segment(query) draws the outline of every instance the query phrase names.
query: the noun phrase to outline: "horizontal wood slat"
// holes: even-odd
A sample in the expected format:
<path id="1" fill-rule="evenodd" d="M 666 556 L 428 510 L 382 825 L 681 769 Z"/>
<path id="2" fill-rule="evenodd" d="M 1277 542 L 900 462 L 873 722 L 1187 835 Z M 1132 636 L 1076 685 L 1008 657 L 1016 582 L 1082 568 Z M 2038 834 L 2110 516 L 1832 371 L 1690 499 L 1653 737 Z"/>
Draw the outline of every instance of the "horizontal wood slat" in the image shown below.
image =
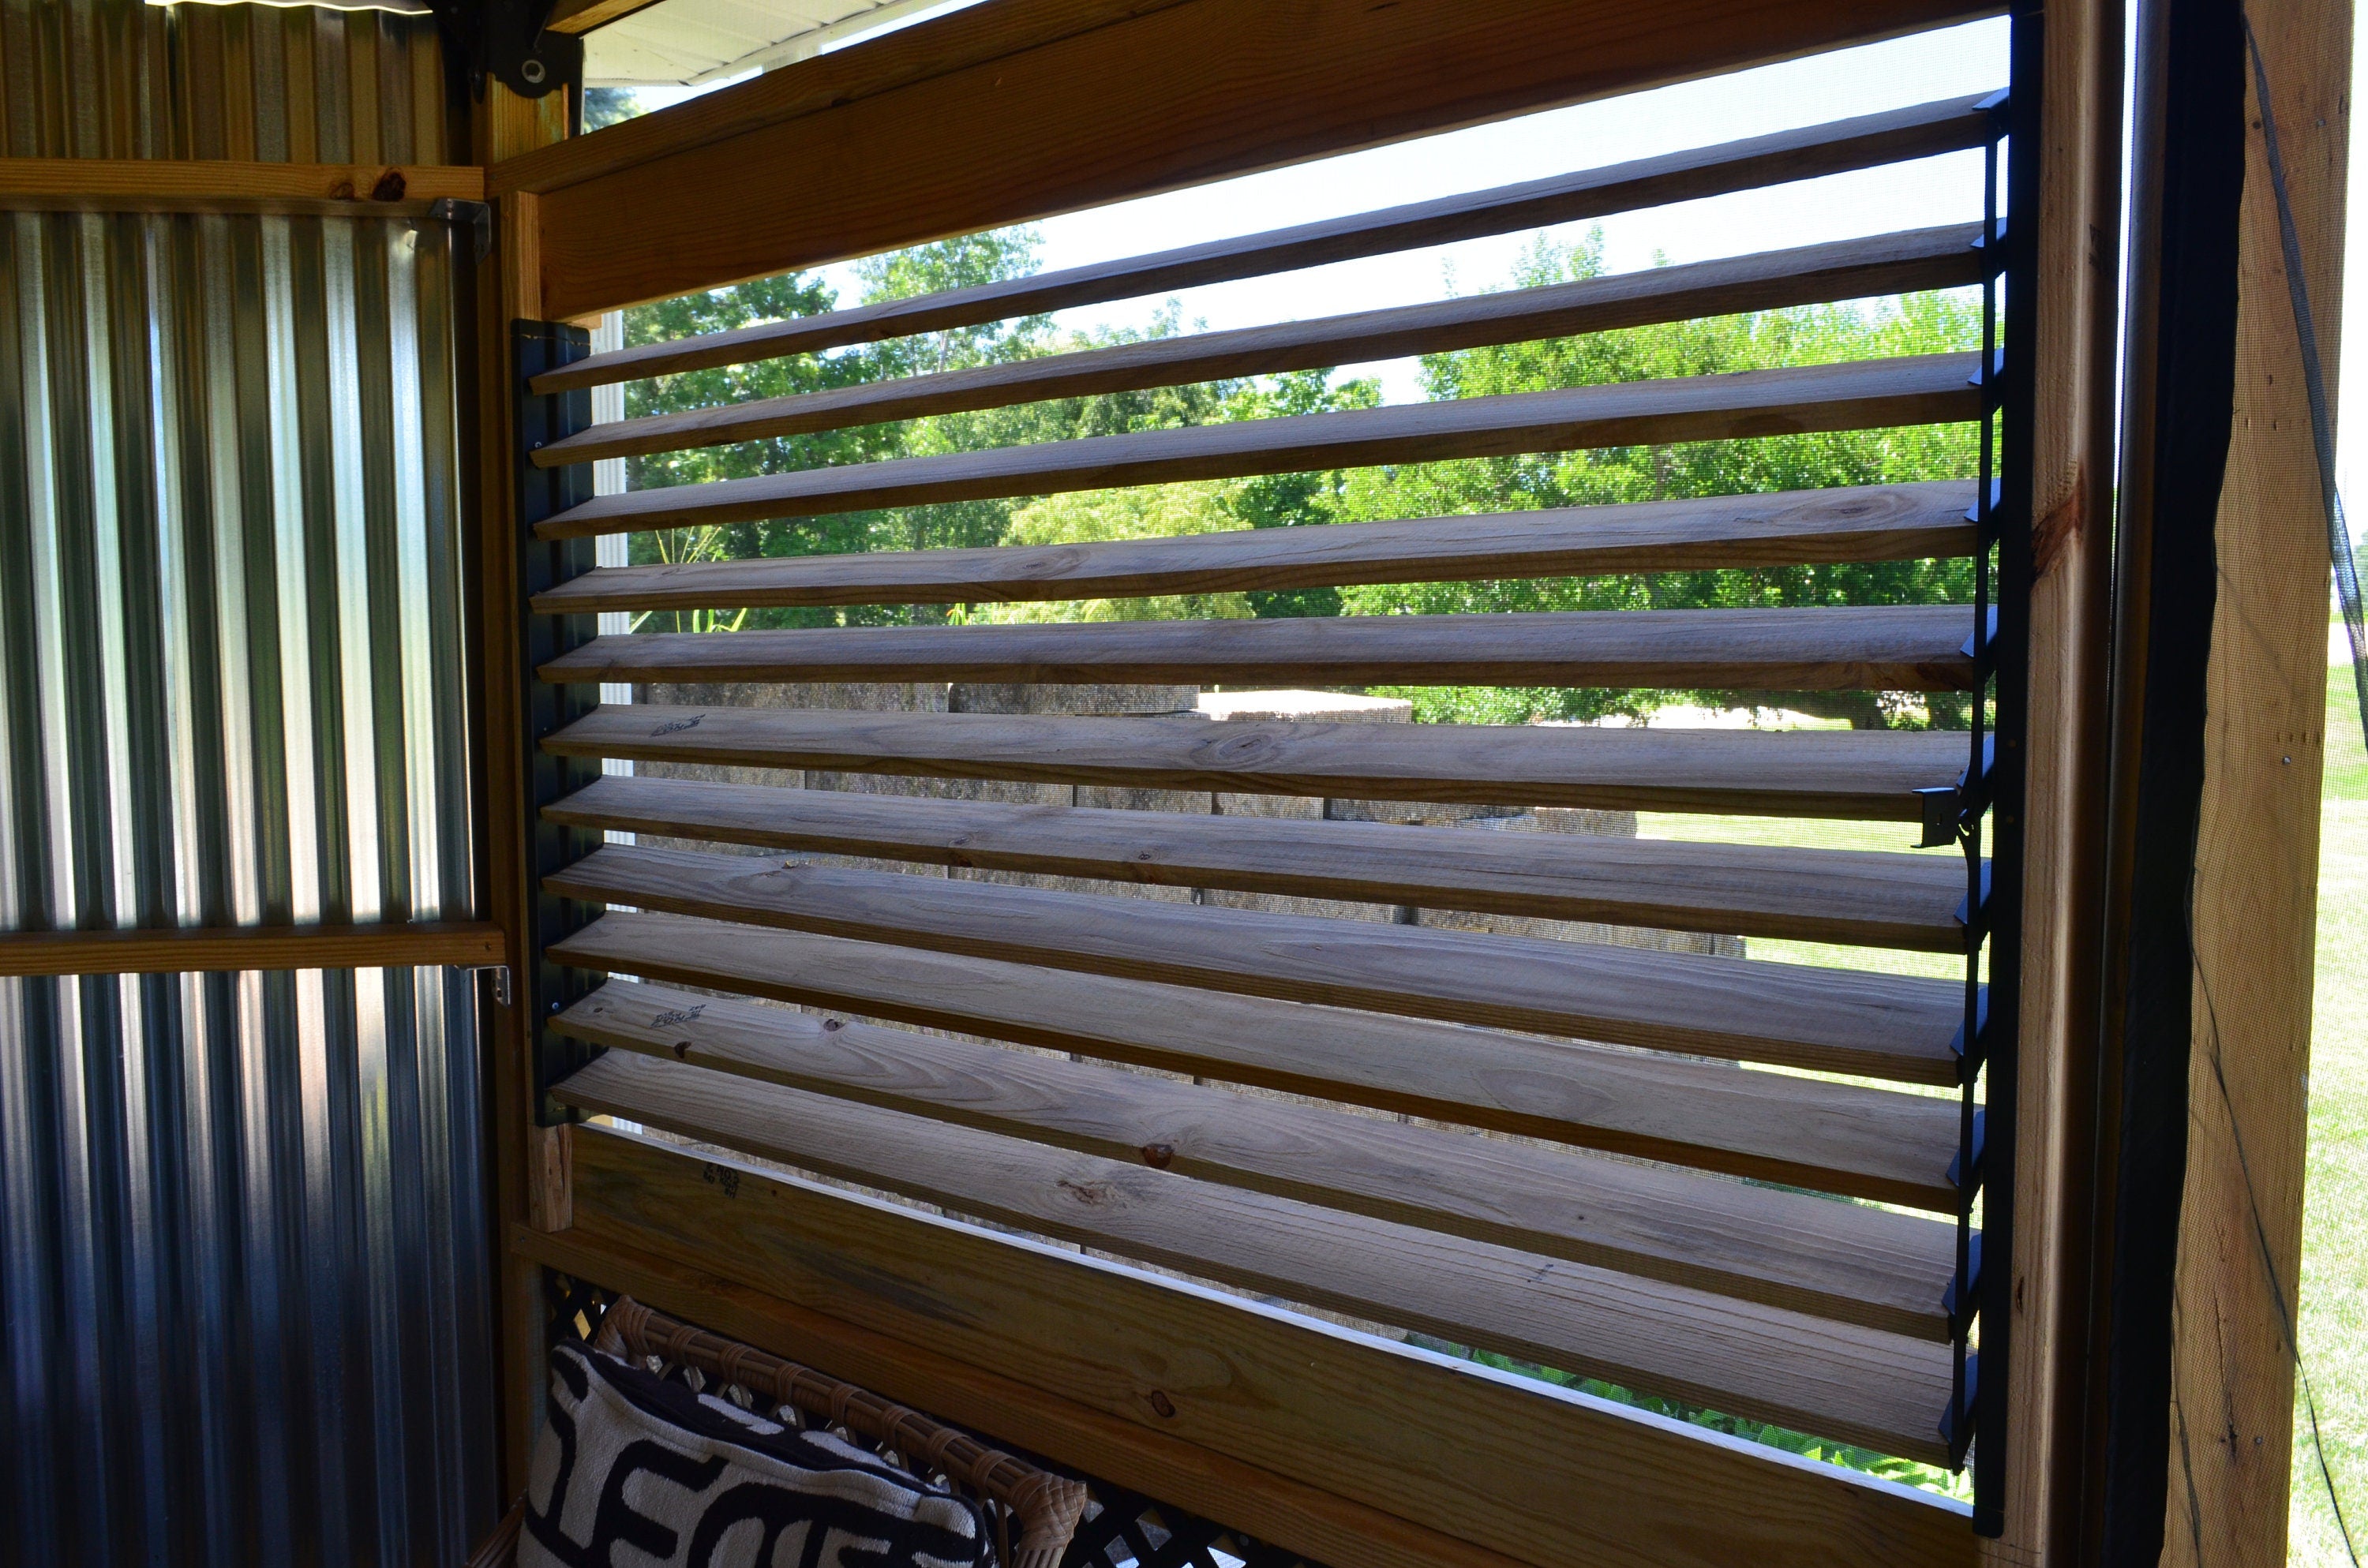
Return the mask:
<path id="1" fill-rule="evenodd" d="M 1451 828 L 966 801 L 608 776 L 544 810 L 546 819 L 584 828 L 719 840 L 807 853 L 877 857 L 951 867 L 1475 911 L 1538 917 L 1962 953 L 1964 870 L 1955 858 L 1713 844 L 1551 833 L 1496 833 Z"/>
<path id="2" fill-rule="evenodd" d="M 540 666 L 544 682 L 906 682 L 1200 684 L 1240 687 L 1478 684 L 1747 689 L 1964 690 L 1973 684 L 1970 608 L 1930 605 L 1764 609 L 1641 610 L 750 631 L 723 635 L 694 632 L 606 635 Z"/>
<path id="3" fill-rule="evenodd" d="M 1964 988 L 1952 983 L 1568 942 L 1087 895 L 757 858 L 609 845 L 543 879 L 544 890 L 567 897 L 1203 988 L 1905 1081 L 1953 1083 Z"/>
<path id="4" fill-rule="evenodd" d="M 1198 718 L 1086 718 L 947 713 L 918 714 L 641 704 L 603 706 L 541 743 L 553 755 L 685 763 L 1304 796 L 1921 821 L 1918 789 L 1956 787 L 1966 767 L 1964 737 L 1946 732 L 1764 732 L 1634 728 L 1212 722 Z"/>
<path id="5" fill-rule="evenodd" d="M 1952 1224 L 1703 1176 L 1373 1119 L 1060 1059 L 686 993 L 660 985 L 610 983 L 572 1006 L 552 1027 L 572 1038 L 766 1082 L 1460 1235 L 1918 1337 L 1946 1339 L 1942 1295 L 1955 1265 Z"/>
<path id="6" fill-rule="evenodd" d="M 512 1250 L 588 1278 L 1123 1484 L 1139 1485 L 1326 1561 L 1392 1568 L 1435 1562 L 1472 1568 L 1481 1548 L 1549 1568 L 1730 1568 L 1737 1559 L 1849 1568 L 1970 1568 L 1977 1559 L 1964 1505 L 1365 1335 L 1350 1334 L 1162 1277 L 837 1189 L 722 1154 L 693 1155 L 655 1140 L 589 1126 L 578 1130 L 574 1229 L 546 1236 L 513 1228 Z M 1360 1507 L 1408 1522 L 1405 1531 L 1368 1542 Z M 1452 1554 L 1427 1529 L 1476 1544 Z M 1618 1507 L 1571 1506 L 1587 1496 L 1617 1497 Z M 1096 1428 L 1069 1414 L 1077 1405 L 1107 1419 Z"/>
<path id="7" fill-rule="evenodd" d="M 1366 0 L 1305 0 L 1280 12 L 1267 0 L 998 6 L 980 18 L 947 17 L 716 95 L 723 103 L 684 105 L 585 142 L 493 171 L 495 187 L 543 190 L 544 294 L 551 316 L 564 318 L 1034 219 L 1436 131 L 1964 20 L 1985 11 L 1962 0 L 1863 0 L 1842 7 L 1800 0 L 1683 0 L 1646 8 L 1631 0 L 1402 0 L 1377 12 Z M 796 182 L 763 179 L 757 171 L 805 170 Z M 1869 150 L 1864 163 L 1905 154 Z M 1747 184 L 1785 177 L 1771 168 Z"/>
<path id="8" fill-rule="evenodd" d="M 0 158 L 0 210 L 258 213 L 395 218 L 421 218 L 438 199 L 484 200 L 484 169 L 472 165 L 321 165 L 212 159 Z"/>
<path id="9" fill-rule="evenodd" d="M 1909 1457 L 1945 1463 L 1936 1425 L 1950 1395 L 1950 1358 L 1946 1346 L 1746 1302 L 1666 1283 L 1077 1153 L 629 1053 L 610 1052 L 563 1081 L 554 1092 L 570 1104 L 948 1206 L 966 1213 L 1320 1307 L 1428 1332 L 1452 1341 Z"/>
<path id="10" fill-rule="evenodd" d="M 833 937 L 664 915 L 609 913 L 550 949 L 556 960 L 576 967 L 722 990 L 1095 1057 L 1914 1207 L 1953 1210 L 1956 1195 L 1945 1174 L 1957 1147 L 1958 1108 L 1952 1100 L 1376 1014 L 1213 993 Z"/>
<path id="11" fill-rule="evenodd" d="M 1956 557 L 1974 550 L 1973 483 L 1954 481 L 1566 508 L 1051 545 L 860 552 L 598 568 L 534 597 L 534 610 L 550 614 L 831 605 L 976 603 L 1190 594 L 1385 583 L 1480 580 Z"/>
<path id="12" fill-rule="evenodd" d="M 545 468 L 1022 403 L 1422 355 L 1676 321 L 1973 284 L 1985 269 L 1976 223 L 1796 249 L 1286 324 L 1171 337 L 608 423 L 533 450 L 532 462 Z"/>
<path id="13" fill-rule="evenodd" d="M 492 923 L 428 921 L 367 924 L 17 932 L 0 934 L 0 977 L 166 973 L 493 965 L 507 962 L 505 933 Z"/>
<path id="14" fill-rule="evenodd" d="M 1979 415 L 1978 354 L 1947 354 L 1633 382 L 1190 426 L 837 466 L 595 497 L 534 526 L 537 537 L 551 540 L 688 525 L 803 517 L 895 506 L 1049 494 L 1123 485 L 1401 462 L 1963 421 Z"/>
<path id="15" fill-rule="evenodd" d="M 595 355 L 533 379 L 534 391 L 548 392 L 775 358 L 1087 305 L 1664 204 L 1974 146 L 1987 134 L 1989 118 L 1967 97 L 1531 182 L 1153 254 Z M 1832 268 L 1846 272 L 1920 260 L 1901 276 L 1839 284 L 1868 296 L 1975 281 L 1974 258 L 1964 241 L 1979 236 L 1977 225 L 1789 251 L 1779 267 L 1759 257 L 1665 270 L 1700 279 L 1720 278 L 1731 288 L 1750 275 L 1804 279 Z M 1441 331 L 1450 321 L 1495 322 L 1505 314 L 1565 309 L 1582 300 L 1621 299 L 1661 273 L 1564 288 L 1488 296 L 1439 305 L 1331 319 L 1329 337 L 1370 332 L 1385 317 Z M 1304 365 L 1338 364 L 1514 338 L 1444 336 L 1382 353 L 1336 349 Z M 1679 317 L 1811 301 L 1812 296 L 1779 292 L 1679 311 Z M 1521 335 L 1551 336 L 1653 319 L 1586 321 L 1581 325 L 1543 323 Z M 1195 340 L 1204 354 L 1217 337 L 1249 343 L 1250 334 L 1220 334 Z M 1258 363 L 1257 369 L 1303 368 L 1301 364 Z M 1249 371 L 1219 369 L 1206 378 Z"/>

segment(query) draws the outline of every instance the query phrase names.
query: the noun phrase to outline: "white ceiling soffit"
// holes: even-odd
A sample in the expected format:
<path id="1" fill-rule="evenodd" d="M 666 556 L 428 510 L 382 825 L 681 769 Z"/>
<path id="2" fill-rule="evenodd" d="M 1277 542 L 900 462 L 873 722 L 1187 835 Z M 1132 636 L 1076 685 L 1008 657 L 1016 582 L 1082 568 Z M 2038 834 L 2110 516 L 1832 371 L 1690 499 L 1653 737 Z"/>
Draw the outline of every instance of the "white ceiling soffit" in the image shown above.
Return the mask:
<path id="1" fill-rule="evenodd" d="M 837 42 L 926 10 L 944 8 L 948 0 L 663 0 L 586 33 L 585 81 L 588 86 L 700 85 L 804 59 Z"/>

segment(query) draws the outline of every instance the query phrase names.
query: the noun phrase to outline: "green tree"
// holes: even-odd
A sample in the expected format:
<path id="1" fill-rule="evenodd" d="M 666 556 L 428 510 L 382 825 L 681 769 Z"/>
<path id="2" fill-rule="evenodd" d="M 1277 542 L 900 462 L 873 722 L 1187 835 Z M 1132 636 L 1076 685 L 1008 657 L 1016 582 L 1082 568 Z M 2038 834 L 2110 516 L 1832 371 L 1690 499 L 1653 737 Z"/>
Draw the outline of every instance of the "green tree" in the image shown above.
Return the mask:
<path id="1" fill-rule="evenodd" d="M 1978 453 L 1973 426 L 1953 425 L 1474 459 L 1360 471 L 1347 477 L 1333 512 L 1346 520 L 1611 504 L 1972 476 Z M 1979 308 L 1952 294 L 1924 294 L 1884 305 L 1835 305 L 1778 310 L 1429 356 L 1422 361 L 1425 393 L 1439 400 L 1964 349 L 1979 343 Z M 1344 613 L 1372 614 L 1967 602 L 1972 595 L 1969 562 L 1923 561 L 1643 574 L 1590 578 L 1361 585 L 1341 591 Z M 1774 693 L 1708 694 L 1570 689 L 1409 688 L 1420 717 L 1495 722 L 1643 714 L 1679 696 L 1775 702 Z M 1782 704 L 1871 727 L 1903 722 L 1964 723 L 1963 709 L 1941 700 L 1934 711 L 1876 693 L 1783 694 Z M 1601 263 L 1600 231 L 1575 246 L 1535 243 L 1514 278 L 1524 288 L 1595 277 Z"/>

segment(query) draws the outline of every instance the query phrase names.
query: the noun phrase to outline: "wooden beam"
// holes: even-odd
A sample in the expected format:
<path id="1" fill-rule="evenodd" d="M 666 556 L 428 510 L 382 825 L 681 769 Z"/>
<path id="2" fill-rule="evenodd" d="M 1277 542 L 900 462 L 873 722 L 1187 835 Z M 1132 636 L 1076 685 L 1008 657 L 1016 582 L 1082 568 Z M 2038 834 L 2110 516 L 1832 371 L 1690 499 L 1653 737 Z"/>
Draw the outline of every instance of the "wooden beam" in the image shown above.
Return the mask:
<path id="1" fill-rule="evenodd" d="M 438 199 L 484 200 L 484 169 L 475 166 L 291 164 L 222 160 L 0 158 L 0 210 L 262 213 L 372 217 L 421 217 Z"/>
<path id="2" fill-rule="evenodd" d="M 2080 1540 L 2079 1516 L 2088 1462 L 2090 1272 L 2096 1153 L 2104 790 L 2111 726 L 2107 653 L 2112 597 L 2118 257 L 2098 236 L 2120 233 L 2123 7 L 2108 0 L 2053 0 L 2044 6 L 2039 189 L 2030 226 L 2035 237 L 2032 474 L 2032 574 L 2030 605 L 2021 1002 L 2018 1025 L 2014 1250 L 2003 1538 L 1988 1551 L 1999 1568 L 2091 1561 Z"/>
<path id="3" fill-rule="evenodd" d="M 1183 1440 L 1146 1426 L 1040 1390 L 982 1368 L 656 1255 L 571 1233 L 552 1236 L 520 1227 L 509 1233 L 510 1256 L 594 1282 L 758 1347 L 847 1379 L 884 1395 L 1139 1493 L 1156 1492 L 1183 1507 L 1341 1568 L 1512 1568 L 1518 1561 Z"/>
<path id="4" fill-rule="evenodd" d="M 1742 732 L 1681 729 L 1210 722 L 1200 718 L 1087 718 L 940 713 L 916 714 L 639 704 L 604 706 L 541 743 L 556 755 L 700 764 L 1340 798 L 1920 821 L 1919 789 L 1954 787 L 1965 769 L 1963 737 L 1942 732 Z"/>
<path id="5" fill-rule="evenodd" d="M 1497 834 L 1406 825 L 1008 804 L 609 775 L 544 810 L 545 819 L 584 828 L 746 844 L 798 852 L 882 858 L 959 868 L 1108 880 L 1123 883 L 1210 888 L 1569 920 L 1964 953 L 1964 870 L 1952 858 L 1627 838 L 1591 834 Z"/>
<path id="6" fill-rule="evenodd" d="M 608 845 L 542 880 L 545 891 L 561 896 L 1193 987 L 1910 1082 L 1953 1083 L 1964 999 L 1960 983 L 1619 947 L 1089 895 L 632 846 Z"/>
<path id="7" fill-rule="evenodd" d="M 2234 420 L 2216 530 L 2218 587 L 2206 684 L 2203 778 L 2192 902 L 2194 978 L 2187 1157 L 2173 1310 L 2169 1506 L 2163 1561 L 2170 1568 L 2266 1568 L 2287 1562 L 2296 1318 L 2300 1292 L 2322 771 L 2328 724 L 2356 724 L 2357 714 L 2327 712 L 2328 524 L 2264 131 L 2273 116 L 2330 412 L 2340 392 L 2353 10 L 2329 0 L 2257 0 L 2247 7 L 2270 88 L 2265 105 L 2247 70 L 2247 155 L 2240 225 Z"/>
<path id="8" fill-rule="evenodd" d="M 535 526 L 536 536 L 547 540 L 982 498 L 1042 494 L 1136 484 L 1414 461 L 1944 423 L 1975 418 L 1980 409 L 1976 354 L 1947 354 L 1633 382 L 1207 425 L 842 465 L 595 497 Z"/>
<path id="9" fill-rule="evenodd" d="M 643 984 L 610 983 L 571 1006 L 553 1027 L 575 1039 L 739 1077 L 1261 1192 L 1919 1338 L 1948 1338 L 1942 1298 L 1956 1266 L 1954 1224 L 1700 1175 L 1397 1122 L 1129 1071 Z"/>
<path id="10" fill-rule="evenodd" d="M 1299 1302 L 1412 1329 L 1519 1359 L 1939 1464 L 1948 1459 L 1937 1425 L 1949 1398 L 1952 1358 L 1946 1345 L 1919 1341 L 1178 1175 L 748 1080 L 636 1052 L 609 1052 L 564 1081 L 570 1103 L 844 1180 L 894 1190 L 976 1217 Z"/>
<path id="11" fill-rule="evenodd" d="M 519 707 L 526 674 L 518 662 L 519 594 L 511 322 L 543 317 L 536 198 L 523 193 L 496 196 L 491 244 L 459 298 L 474 305 L 467 324 L 477 372 L 460 388 L 463 549 L 477 564 L 465 646 L 472 699 L 467 704 L 474 804 L 482 828 L 473 848 L 486 912 L 501 928 L 516 976 L 534 959 L 528 948 L 529 756 Z M 565 1135 L 536 1125 L 531 1011 L 494 999 L 481 1018 L 494 1213 L 498 1223 L 553 1225 L 564 1221 L 550 1178 L 566 1169 Z M 544 1278 L 539 1266 L 507 1252 L 498 1260 L 495 1294 L 504 1495 L 523 1491 L 548 1375 Z M 472 156 L 487 165 L 565 136 L 565 94 L 526 100 L 491 81 L 469 107 Z"/>
<path id="12" fill-rule="evenodd" d="M 1053 545 L 870 551 L 594 569 L 535 597 L 538 613 L 917 603 L 959 604 L 1167 595 L 1387 583 L 1480 580 L 1952 557 L 1973 552 L 1972 483 L 1954 481 L 1434 517 Z"/>
<path id="13" fill-rule="evenodd" d="M 1956 605 L 1688 610 L 1639 610 L 747 631 L 726 636 L 683 632 L 604 635 L 541 666 L 547 683 L 912 682 L 1201 684 L 1255 689 L 1286 685 L 1511 685 L 1742 689 L 1966 690 L 1973 683 L 1972 608 Z"/>
<path id="14" fill-rule="evenodd" d="M 429 921 L 336 926 L 157 928 L 9 933 L 0 936 L 0 977 L 497 965 L 507 961 L 500 926 L 489 923 Z"/>
<path id="15" fill-rule="evenodd" d="M 724 90 L 702 113 L 645 116 L 639 133 L 498 171 L 495 187 L 547 193 L 548 280 L 556 313 L 572 316 L 1463 126 L 1967 19 L 1994 8 L 1961 0 L 1864 0 L 1846 7 L 1789 0 L 1413 0 L 1377 10 L 1359 0 L 1308 0 L 1281 10 L 1263 0 L 1003 0 Z M 751 178 L 751 170 L 806 170 L 798 181 Z"/>
<path id="16" fill-rule="evenodd" d="M 579 36 L 646 9 L 659 0 L 555 0 L 544 25 L 548 30 Z"/>
<path id="17" fill-rule="evenodd" d="M 1178 1483 L 1205 1486 L 1210 1458 L 1262 1471 L 1441 1534 L 1548 1568 L 1725 1568 L 1743 1559 L 1888 1568 L 1965 1568 L 1974 1553 L 1963 1507 L 1861 1475 L 1197 1289 L 723 1159 L 701 1160 L 627 1134 L 586 1128 L 578 1152 L 577 1227 L 566 1235 L 597 1278 L 598 1259 L 618 1248 L 719 1276 L 826 1317 L 1033 1390 L 1008 1415 L 1035 1419 L 1042 1393 L 1087 1407 L 1176 1447 Z M 930 1408 L 929 1387 L 865 1376 L 872 1368 L 838 1360 L 825 1368 Z M 1214 1501 L 1212 1515 L 1255 1528 L 1242 1508 L 1274 1506 L 1270 1492 Z M 1295 1522 L 1276 1512 L 1267 1539 L 1303 1542 L 1335 1509 Z M 1619 1498 L 1618 1507 L 1571 1507 L 1572 1497 Z M 1023 1441 L 1007 1424 L 986 1418 L 985 1429 Z M 1087 1452 L 1070 1460 L 1094 1472 L 1102 1455 Z M 695 1302 L 655 1301 L 696 1319 Z"/>
<path id="18" fill-rule="evenodd" d="M 1383 1015 L 1204 992 L 837 938 L 662 915 L 612 912 L 551 949 L 556 960 L 576 967 L 760 997 L 1006 1041 L 1755 1178 L 1937 1210 L 1954 1204 L 1946 1169 L 1956 1151 L 1957 1107 L 1941 1098 Z"/>

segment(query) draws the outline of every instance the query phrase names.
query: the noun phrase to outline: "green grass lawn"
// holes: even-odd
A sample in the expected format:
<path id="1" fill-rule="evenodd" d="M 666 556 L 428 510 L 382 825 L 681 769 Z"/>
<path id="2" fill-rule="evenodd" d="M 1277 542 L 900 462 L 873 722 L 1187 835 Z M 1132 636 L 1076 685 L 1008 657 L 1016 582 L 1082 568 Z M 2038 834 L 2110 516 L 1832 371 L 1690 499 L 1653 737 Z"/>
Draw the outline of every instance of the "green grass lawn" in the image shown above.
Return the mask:
<path id="1" fill-rule="evenodd" d="M 2368 1548 L 2368 760 L 2351 671 L 2340 665 L 2329 670 L 2327 770 L 2325 778 L 2301 1316 L 2302 1349 L 2317 1398 L 2320 1432 L 2355 1543 Z M 1907 824 L 1817 823 L 1644 813 L 1638 829 L 1644 836 L 1868 849 L 1908 849 L 1912 835 Z M 2314 1568 L 2351 1568 L 2298 1396 L 2291 1509 L 2291 1561 Z M 1943 955 L 1884 951 L 1754 938 L 1748 947 L 1752 958 L 1945 977 L 1962 975 L 1959 962 Z"/>
<path id="2" fill-rule="evenodd" d="M 2302 1351 L 2316 1392 L 2328 1463 L 2343 1498 L 2354 1541 L 2361 1544 L 2368 1508 L 2368 761 L 2350 670 L 2329 670 L 2328 765 L 2324 795 L 2301 1312 Z M 2317 1568 L 2349 1563 L 2298 1399 L 2290 1521 L 2291 1562 Z"/>

